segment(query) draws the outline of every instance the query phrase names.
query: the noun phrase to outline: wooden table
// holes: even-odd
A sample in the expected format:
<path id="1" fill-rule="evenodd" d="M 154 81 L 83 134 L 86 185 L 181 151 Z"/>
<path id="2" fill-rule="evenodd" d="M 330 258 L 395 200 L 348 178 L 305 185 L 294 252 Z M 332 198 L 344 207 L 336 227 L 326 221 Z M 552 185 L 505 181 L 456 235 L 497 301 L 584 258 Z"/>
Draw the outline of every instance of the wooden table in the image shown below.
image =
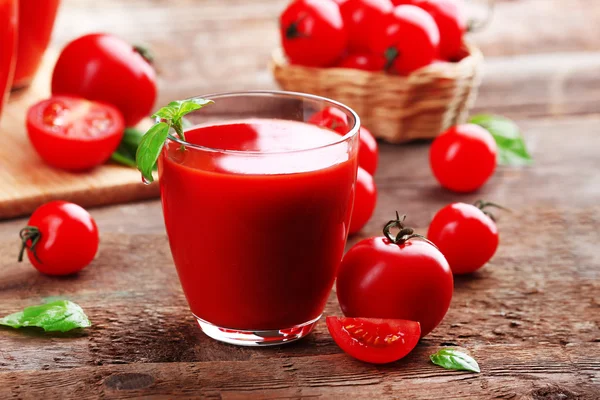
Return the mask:
<path id="1" fill-rule="evenodd" d="M 16 263 L 17 233 L 26 220 L 0 222 L 0 316 L 52 297 L 66 297 L 84 306 L 94 326 L 82 333 L 59 336 L 0 328 L 0 398 L 189 398 L 193 397 L 238 398 L 453 398 L 600 399 L 600 206 L 600 84 L 600 4 L 587 0 L 498 0 L 497 15 L 487 30 L 473 37 L 488 57 L 487 70 L 476 111 L 492 111 L 517 119 L 536 162 L 530 168 L 502 168 L 478 194 L 458 195 L 439 189 L 427 166 L 428 143 L 381 147 L 381 165 L 376 177 L 380 199 L 374 216 L 361 235 L 350 238 L 350 243 L 377 233 L 381 224 L 397 209 L 409 215 L 409 222 L 424 233 L 435 210 L 452 201 L 494 200 L 515 210 L 500 219 L 501 246 L 489 265 L 473 275 L 456 279 L 453 303 L 443 323 L 406 358 L 388 366 L 373 366 L 350 359 L 335 345 L 322 322 L 308 338 L 285 347 L 253 349 L 233 347 L 210 340 L 200 332 L 187 307 L 172 264 L 158 200 L 91 210 L 101 229 L 101 249 L 95 262 L 78 276 L 59 279 L 42 276 L 29 266 Z M 287 1 L 263 0 L 196 1 L 134 0 L 64 0 L 54 41 L 56 47 L 87 31 L 110 31 L 132 41 L 147 41 L 157 52 L 161 89 L 160 102 L 208 92 L 275 87 L 265 66 L 272 48 L 277 44 L 276 17 Z M 427 356 L 444 346 L 460 347 L 474 356 L 481 364 L 482 374 L 447 371 L 431 364 Z M 332 293 L 325 314 L 341 314 L 336 300 Z"/>

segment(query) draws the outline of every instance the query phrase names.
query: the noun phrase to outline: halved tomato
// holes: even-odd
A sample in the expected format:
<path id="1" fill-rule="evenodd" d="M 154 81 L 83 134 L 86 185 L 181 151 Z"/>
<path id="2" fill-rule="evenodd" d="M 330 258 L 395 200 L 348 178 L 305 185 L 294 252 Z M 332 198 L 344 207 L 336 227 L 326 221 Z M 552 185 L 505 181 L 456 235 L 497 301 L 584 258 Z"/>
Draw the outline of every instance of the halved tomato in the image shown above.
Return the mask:
<path id="1" fill-rule="evenodd" d="M 412 351 L 419 341 L 421 332 L 419 323 L 414 321 L 391 319 L 363 318 L 349 318 L 328 316 L 326 320 L 327 327 L 336 344 L 349 355 L 361 361 L 377 364 L 384 364 L 399 360 Z"/>
<path id="2" fill-rule="evenodd" d="M 35 104 L 28 110 L 26 124 L 31 143 L 42 159 L 51 166 L 67 170 L 77 171 L 90 169 L 107 161 L 118 146 L 124 133 L 124 119 L 120 111 L 112 105 L 71 96 L 54 96 Z"/>

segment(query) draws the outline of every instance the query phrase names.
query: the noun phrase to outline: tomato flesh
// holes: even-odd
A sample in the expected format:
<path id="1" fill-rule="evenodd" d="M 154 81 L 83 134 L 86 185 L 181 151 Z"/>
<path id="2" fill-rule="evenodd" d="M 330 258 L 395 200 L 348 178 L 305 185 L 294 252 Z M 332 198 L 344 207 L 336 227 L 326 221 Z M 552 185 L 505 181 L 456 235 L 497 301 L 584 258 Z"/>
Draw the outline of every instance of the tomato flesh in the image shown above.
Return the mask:
<path id="1" fill-rule="evenodd" d="M 327 327 L 332 337 L 341 349 L 353 357 L 362 361 L 377 364 L 383 364 L 396 361 L 404 357 L 412 351 L 419 341 L 421 332 L 419 323 L 412 321 L 392 319 L 364 318 L 344 318 L 329 316 L 326 320 Z"/>
<path id="2" fill-rule="evenodd" d="M 27 115 L 27 128 L 30 140 L 33 146 L 43 160 L 50 165 L 62 169 L 75 171 L 89 169 L 106 162 L 119 144 L 124 132 L 124 121 L 120 112 L 114 107 L 108 104 L 90 101 L 80 98 L 68 96 L 55 96 L 49 99 L 41 101 L 30 108 Z"/>

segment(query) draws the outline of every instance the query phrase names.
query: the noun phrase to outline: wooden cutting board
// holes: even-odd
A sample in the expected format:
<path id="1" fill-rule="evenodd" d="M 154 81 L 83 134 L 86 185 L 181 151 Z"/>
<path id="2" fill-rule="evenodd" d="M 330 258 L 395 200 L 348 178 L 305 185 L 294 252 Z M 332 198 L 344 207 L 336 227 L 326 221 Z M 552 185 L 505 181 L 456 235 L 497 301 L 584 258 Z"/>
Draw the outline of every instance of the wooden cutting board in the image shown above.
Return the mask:
<path id="1" fill-rule="evenodd" d="M 50 79 L 56 55 L 48 51 L 39 70 L 31 86 L 27 89 L 12 93 L 0 119 L 0 219 L 20 216 L 28 214 L 47 201 L 60 199 L 74 202 L 85 207 L 125 202 L 153 197 L 157 197 L 159 193 L 157 183 L 147 186 L 141 183 L 140 173 L 135 169 L 109 164 L 98 167 L 91 171 L 82 173 L 75 173 L 59 170 L 46 165 L 39 157 L 28 140 L 25 125 L 25 115 L 29 106 L 41 99 L 49 97 L 50 91 Z"/>

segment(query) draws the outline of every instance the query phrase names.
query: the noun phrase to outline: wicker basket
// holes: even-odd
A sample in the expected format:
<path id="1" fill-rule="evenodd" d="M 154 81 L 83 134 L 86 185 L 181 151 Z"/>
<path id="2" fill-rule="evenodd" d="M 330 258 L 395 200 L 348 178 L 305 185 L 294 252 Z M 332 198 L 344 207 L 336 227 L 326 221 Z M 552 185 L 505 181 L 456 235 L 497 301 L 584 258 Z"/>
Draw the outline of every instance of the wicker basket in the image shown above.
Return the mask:
<path id="1" fill-rule="evenodd" d="M 331 98 L 352 107 L 360 116 L 363 124 L 371 130 L 374 135 L 392 143 L 398 143 L 417 139 L 432 138 L 453 125 L 465 122 L 476 97 L 482 74 L 483 55 L 474 45 L 465 44 L 466 57 L 456 63 L 436 63 L 421 69 L 406 77 L 395 76 L 381 72 L 368 72 L 360 70 L 335 68 L 313 68 L 288 64 L 281 49 L 274 51 L 271 68 L 276 80 L 284 90 L 309 93 Z"/>

